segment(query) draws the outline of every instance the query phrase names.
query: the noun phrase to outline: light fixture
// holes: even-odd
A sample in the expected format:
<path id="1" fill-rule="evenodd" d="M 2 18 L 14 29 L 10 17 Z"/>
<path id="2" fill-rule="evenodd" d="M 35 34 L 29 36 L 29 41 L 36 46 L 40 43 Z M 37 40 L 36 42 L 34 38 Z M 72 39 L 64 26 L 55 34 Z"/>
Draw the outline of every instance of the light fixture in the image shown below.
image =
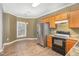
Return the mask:
<path id="1" fill-rule="evenodd" d="M 32 7 L 36 7 L 41 3 L 32 3 Z"/>

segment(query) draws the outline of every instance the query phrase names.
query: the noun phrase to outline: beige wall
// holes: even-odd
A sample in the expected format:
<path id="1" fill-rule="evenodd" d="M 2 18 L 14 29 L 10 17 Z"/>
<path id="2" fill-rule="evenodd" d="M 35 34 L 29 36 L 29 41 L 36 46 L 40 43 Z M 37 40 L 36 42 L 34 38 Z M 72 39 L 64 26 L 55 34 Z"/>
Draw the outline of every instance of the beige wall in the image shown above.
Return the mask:
<path id="1" fill-rule="evenodd" d="M 3 33 L 4 37 L 3 43 L 4 41 L 4 43 L 9 42 L 16 40 L 17 37 L 16 36 L 17 32 L 16 34 L 16 22 L 19 21 L 24 22 L 28 22 L 27 29 L 27 38 L 36 38 L 37 36 L 36 32 L 37 28 L 36 26 L 37 20 L 38 19 L 32 19 L 34 18 L 29 19 L 18 17 L 15 16 L 8 13 L 3 13 L 3 17 L 4 23 L 3 21 L 4 25 L 3 28 L 4 26 L 4 35 Z M 8 40 L 7 41 L 7 39 L 8 39 Z"/>
<path id="2" fill-rule="evenodd" d="M 17 21 L 29 23 L 27 25 L 27 33 L 26 33 L 28 38 L 36 38 L 36 27 L 37 19 L 28 19 L 19 17 L 18 16 Z"/>
<path id="3" fill-rule="evenodd" d="M 10 42 L 14 40 L 16 40 L 16 16 L 6 13 L 3 13 L 4 26 L 4 34 L 5 38 L 4 36 L 4 42 Z"/>

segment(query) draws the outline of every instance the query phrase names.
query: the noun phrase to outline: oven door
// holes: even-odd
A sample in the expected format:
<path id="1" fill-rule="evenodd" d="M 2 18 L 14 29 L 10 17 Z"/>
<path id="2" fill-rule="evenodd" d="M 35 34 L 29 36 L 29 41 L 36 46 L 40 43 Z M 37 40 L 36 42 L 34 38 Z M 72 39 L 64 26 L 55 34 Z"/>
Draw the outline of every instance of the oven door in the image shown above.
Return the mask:
<path id="1" fill-rule="evenodd" d="M 61 53 L 63 55 L 67 54 L 65 52 L 65 41 L 66 39 L 61 38 L 53 37 L 52 42 L 52 49 L 56 51 L 57 52 Z"/>

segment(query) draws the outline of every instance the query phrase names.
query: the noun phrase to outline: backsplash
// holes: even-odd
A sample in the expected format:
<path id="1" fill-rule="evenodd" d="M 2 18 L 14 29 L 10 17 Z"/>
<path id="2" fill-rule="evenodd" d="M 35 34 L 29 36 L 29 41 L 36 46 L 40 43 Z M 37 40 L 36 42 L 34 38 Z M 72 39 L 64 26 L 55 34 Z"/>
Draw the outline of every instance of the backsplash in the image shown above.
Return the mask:
<path id="1" fill-rule="evenodd" d="M 51 29 L 50 33 L 53 35 L 53 33 L 54 35 L 56 31 L 69 31 L 70 32 L 70 36 L 74 38 L 77 38 L 78 40 L 79 36 L 79 29 L 77 28 L 78 29 L 73 29 L 69 28 L 69 27 L 68 23 L 63 23 L 59 25 L 58 24 L 56 29 Z"/>
<path id="2" fill-rule="evenodd" d="M 56 29 L 50 29 L 50 34 L 53 35 L 55 34 Z"/>
<path id="3" fill-rule="evenodd" d="M 79 29 L 70 29 L 71 35 L 71 37 L 75 37 L 75 38 L 79 39 Z"/>

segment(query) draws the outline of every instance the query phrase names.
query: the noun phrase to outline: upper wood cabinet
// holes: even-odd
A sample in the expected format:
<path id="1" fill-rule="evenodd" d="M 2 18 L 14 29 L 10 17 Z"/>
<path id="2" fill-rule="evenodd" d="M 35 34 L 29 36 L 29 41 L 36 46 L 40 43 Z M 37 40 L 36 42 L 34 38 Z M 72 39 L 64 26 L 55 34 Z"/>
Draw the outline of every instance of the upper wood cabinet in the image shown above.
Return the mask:
<path id="1" fill-rule="evenodd" d="M 63 13 L 62 13 L 55 16 L 55 20 L 57 21 L 61 20 L 59 21 L 64 20 L 68 18 L 68 16 L 67 12 Z"/>
<path id="2" fill-rule="evenodd" d="M 53 16 L 49 17 L 49 22 L 50 28 L 56 28 L 55 22 L 55 18 L 56 17 Z"/>
<path id="3" fill-rule="evenodd" d="M 79 28 L 79 10 L 75 10 L 77 11 L 73 11 L 69 12 L 69 27 L 72 28 Z"/>
<path id="4" fill-rule="evenodd" d="M 40 21 L 44 23 L 49 22 L 47 17 L 45 18 L 44 18 Z"/>
<path id="5" fill-rule="evenodd" d="M 41 20 L 42 23 L 48 23 L 50 28 L 56 28 L 55 23 L 55 17 L 54 16 L 51 16 L 47 17 Z"/>

